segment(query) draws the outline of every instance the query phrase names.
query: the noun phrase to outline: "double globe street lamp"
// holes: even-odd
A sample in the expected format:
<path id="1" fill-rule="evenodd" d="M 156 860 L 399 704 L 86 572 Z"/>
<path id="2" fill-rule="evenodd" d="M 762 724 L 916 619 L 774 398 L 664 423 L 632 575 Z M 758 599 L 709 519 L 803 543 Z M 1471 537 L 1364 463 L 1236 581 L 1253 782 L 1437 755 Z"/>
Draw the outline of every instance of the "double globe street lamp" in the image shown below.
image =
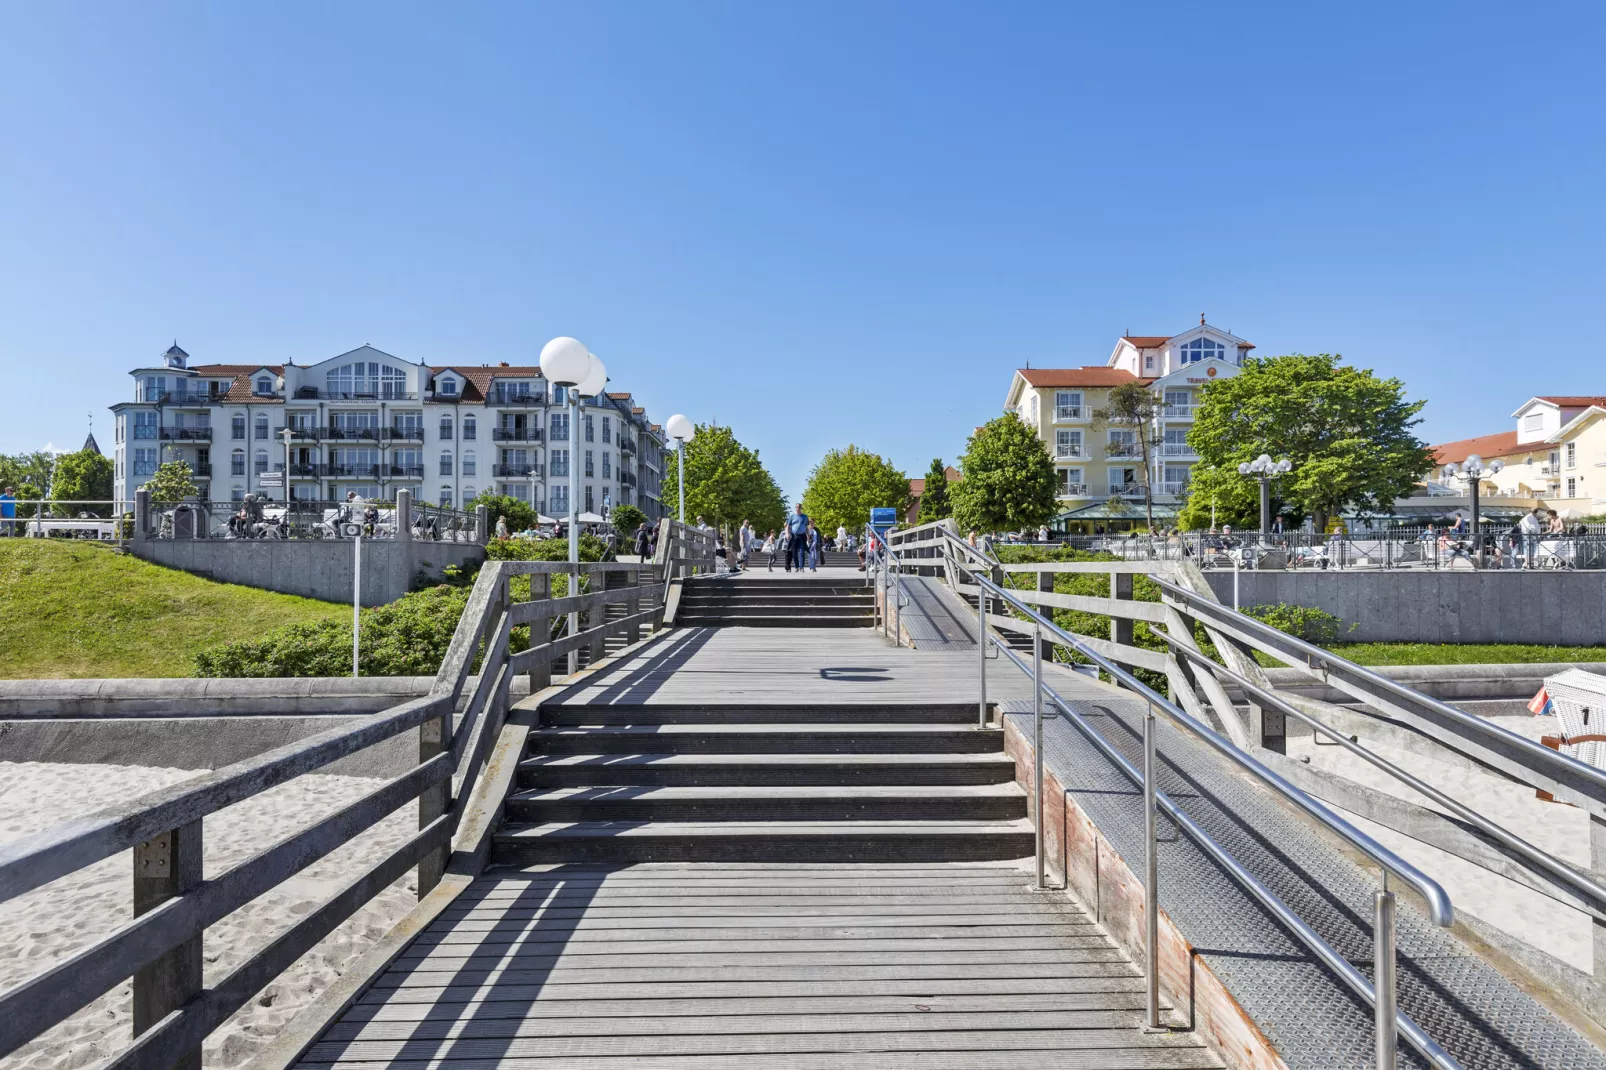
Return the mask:
<path id="1" fill-rule="evenodd" d="M 1473 559 L 1477 567 L 1482 568 L 1485 563 L 1484 547 L 1480 534 L 1480 482 L 1485 475 L 1493 475 L 1503 470 L 1504 462 L 1497 458 L 1486 465 L 1480 455 L 1475 453 L 1467 456 L 1459 466 L 1453 463 L 1444 466 L 1444 474 L 1450 478 L 1458 474 L 1464 476 L 1469 483 L 1471 499 L 1471 531 L 1475 555 Z"/>
<path id="2" fill-rule="evenodd" d="M 575 462 L 579 420 L 579 400 L 581 396 L 598 396 L 608 383 L 605 364 L 575 338 L 563 336 L 551 340 L 542 349 L 539 362 L 543 377 L 555 386 L 564 387 L 568 395 L 570 413 L 568 433 L 569 452 L 568 535 L 568 561 L 573 566 L 569 595 L 579 594 L 578 466 Z M 570 612 L 568 634 L 572 636 L 578 633 L 578 612 Z M 578 669 L 578 649 L 569 653 L 569 670 L 571 674 Z M 549 443 L 548 452 L 549 479 L 550 475 L 551 448 Z"/>
<path id="3" fill-rule="evenodd" d="M 684 453 L 686 444 L 695 437 L 695 426 L 685 415 L 676 413 L 666 421 L 665 430 L 669 437 L 675 441 L 678 460 L 678 477 L 677 484 L 679 499 L 679 518 L 682 524 L 686 523 Z"/>
<path id="4" fill-rule="evenodd" d="M 1270 494 L 1271 482 L 1275 477 L 1291 471 L 1292 463 L 1286 459 L 1275 461 L 1267 454 L 1263 453 L 1252 462 L 1240 463 L 1238 467 L 1239 475 L 1258 477 L 1260 484 L 1260 532 L 1263 538 L 1270 535 Z"/>

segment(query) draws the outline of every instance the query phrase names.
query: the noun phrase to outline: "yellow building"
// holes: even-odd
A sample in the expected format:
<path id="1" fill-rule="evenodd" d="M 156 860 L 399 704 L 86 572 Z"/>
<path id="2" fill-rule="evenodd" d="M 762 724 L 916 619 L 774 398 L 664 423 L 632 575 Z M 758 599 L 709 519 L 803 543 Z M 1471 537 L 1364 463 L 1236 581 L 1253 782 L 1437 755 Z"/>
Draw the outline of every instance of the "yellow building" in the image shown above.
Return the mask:
<path id="1" fill-rule="evenodd" d="M 1157 523 L 1169 524 L 1185 497 L 1196 453 L 1187 440 L 1203 385 L 1236 374 L 1252 344 L 1202 321 L 1199 326 L 1177 336 L 1122 336 L 1104 365 L 1051 369 L 1022 368 L 1015 371 L 1005 403 L 1006 411 L 1014 412 L 1043 439 L 1055 464 L 1062 513 L 1053 526 L 1059 531 L 1087 531 L 1096 527 L 1119 529 L 1143 522 L 1145 465 L 1134 429 L 1112 427 L 1095 430 L 1094 412 L 1106 406 L 1109 389 L 1132 381 L 1144 384 L 1164 402 L 1151 430 L 1147 474 Z"/>
<path id="2" fill-rule="evenodd" d="M 1534 396 L 1512 413 L 1516 429 L 1434 446 L 1436 480 L 1441 486 L 1464 492 L 1470 491 L 1464 473 L 1459 471 L 1468 456 L 1476 454 L 1484 463 L 1485 473 L 1479 484 L 1480 495 L 1498 503 L 1500 499 L 1537 499 L 1566 518 L 1606 512 L 1606 408 L 1606 396 Z M 1503 465 L 1499 472 L 1487 471 L 1497 459 Z M 1452 476 L 1445 468 L 1452 463 L 1459 469 Z"/>

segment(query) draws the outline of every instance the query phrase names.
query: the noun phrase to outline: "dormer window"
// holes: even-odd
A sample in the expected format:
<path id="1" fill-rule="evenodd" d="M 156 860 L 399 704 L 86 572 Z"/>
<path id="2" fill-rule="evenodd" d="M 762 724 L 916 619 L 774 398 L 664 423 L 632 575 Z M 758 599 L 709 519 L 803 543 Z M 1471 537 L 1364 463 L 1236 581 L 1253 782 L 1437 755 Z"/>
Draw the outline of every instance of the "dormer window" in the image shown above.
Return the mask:
<path id="1" fill-rule="evenodd" d="M 274 386 L 272 378 L 268 376 L 259 376 L 255 381 L 255 395 L 272 395 L 274 391 Z"/>
<path id="2" fill-rule="evenodd" d="M 1198 338 L 1181 346 L 1181 361 L 1184 365 L 1212 358 L 1226 359 L 1226 346 L 1206 338 Z"/>
<path id="3" fill-rule="evenodd" d="M 437 380 L 437 392 L 444 396 L 456 396 L 458 392 L 458 386 L 455 379 L 446 377 Z"/>

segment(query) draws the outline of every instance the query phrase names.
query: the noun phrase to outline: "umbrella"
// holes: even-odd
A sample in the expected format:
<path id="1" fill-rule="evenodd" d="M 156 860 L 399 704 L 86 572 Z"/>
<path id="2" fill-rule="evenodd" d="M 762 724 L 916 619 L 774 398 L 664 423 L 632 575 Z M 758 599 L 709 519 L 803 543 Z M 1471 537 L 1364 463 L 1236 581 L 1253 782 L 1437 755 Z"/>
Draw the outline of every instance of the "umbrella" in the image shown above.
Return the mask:
<path id="1" fill-rule="evenodd" d="M 595 524 L 606 523 L 606 519 L 602 516 L 590 511 L 580 513 L 577 518 L 578 522 Z"/>
<path id="2" fill-rule="evenodd" d="M 553 525 L 559 522 L 558 521 L 550 517 L 538 513 L 536 518 L 538 525 Z"/>

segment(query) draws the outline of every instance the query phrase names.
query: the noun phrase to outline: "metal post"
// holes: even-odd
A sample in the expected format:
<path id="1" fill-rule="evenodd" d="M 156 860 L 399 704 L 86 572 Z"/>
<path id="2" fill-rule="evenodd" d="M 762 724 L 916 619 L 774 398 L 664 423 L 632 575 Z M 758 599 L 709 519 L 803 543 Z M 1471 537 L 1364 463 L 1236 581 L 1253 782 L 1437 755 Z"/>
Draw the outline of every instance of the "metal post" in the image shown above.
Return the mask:
<path id="1" fill-rule="evenodd" d="M 1042 729 L 1043 723 L 1042 636 L 1041 624 L 1035 624 L 1033 638 L 1034 737 L 1033 741 L 1034 759 L 1034 782 L 1035 802 L 1033 812 L 1034 817 L 1036 878 L 1038 890 L 1045 890 L 1044 825 L 1043 805 L 1044 801 L 1044 767 Z"/>
<path id="2" fill-rule="evenodd" d="M 579 398 L 576 385 L 569 387 L 570 416 L 569 439 L 570 445 L 569 450 L 568 555 L 572 568 L 567 595 L 576 597 L 580 591 L 578 512 L 579 432 Z M 568 672 L 571 676 L 579 670 L 579 649 L 571 649 L 568 655 Z M 579 633 L 579 614 L 576 610 L 568 615 L 568 636 L 573 637 Z"/>
<path id="3" fill-rule="evenodd" d="M 1379 1070 L 1395 1070 L 1397 1062 L 1397 999 L 1395 949 L 1395 897 L 1387 888 L 1387 878 L 1385 873 L 1384 888 L 1374 894 L 1374 975 L 1375 985 L 1376 1063 Z"/>
<path id="4" fill-rule="evenodd" d="M 1152 700 L 1146 702 L 1143 726 L 1144 763 L 1143 768 L 1145 847 L 1145 929 L 1146 933 L 1145 964 L 1147 1026 L 1152 1029 L 1162 1028 L 1159 1004 L 1158 928 L 1157 797 L 1155 750 L 1156 720 Z"/>
<path id="5" fill-rule="evenodd" d="M 1260 532 L 1263 540 L 1270 535 L 1270 478 L 1262 476 L 1260 480 Z"/>
<path id="6" fill-rule="evenodd" d="M 901 645 L 901 575 L 894 576 L 892 638 L 895 645 Z"/>
<path id="7" fill-rule="evenodd" d="M 1481 469 L 1478 476 L 1471 478 L 1471 502 L 1472 506 L 1471 531 L 1474 547 L 1473 566 L 1478 569 L 1482 569 L 1485 564 L 1483 546 L 1480 534 L 1480 495 Z"/>
<path id="8" fill-rule="evenodd" d="M 680 522 L 684 525 L 686 521 L 684 473 L 684 456 L 685 440 L 677 439 L 679 446 L 677 453 L 678 477 L 677 486 L 679 501 L 679 508 Z"/>
<path id="9" fill-rule="evenodd" d="M 359 676 L 360 656 L 361 562 L 361 536 L 360 524 L 354 542 L 353 622 L 352 673 L 354 678 Z"/>
<path id="10" fill-rule="evenodd" d="M 977 643 L 979 654 L 979 676 L 979 702 L 978 727 L 983 729 L 987 727 L 986 647 L 988 636 L 985 618 L 986 608 L 985 593 L 978 589 L 978 630 Z"/>

